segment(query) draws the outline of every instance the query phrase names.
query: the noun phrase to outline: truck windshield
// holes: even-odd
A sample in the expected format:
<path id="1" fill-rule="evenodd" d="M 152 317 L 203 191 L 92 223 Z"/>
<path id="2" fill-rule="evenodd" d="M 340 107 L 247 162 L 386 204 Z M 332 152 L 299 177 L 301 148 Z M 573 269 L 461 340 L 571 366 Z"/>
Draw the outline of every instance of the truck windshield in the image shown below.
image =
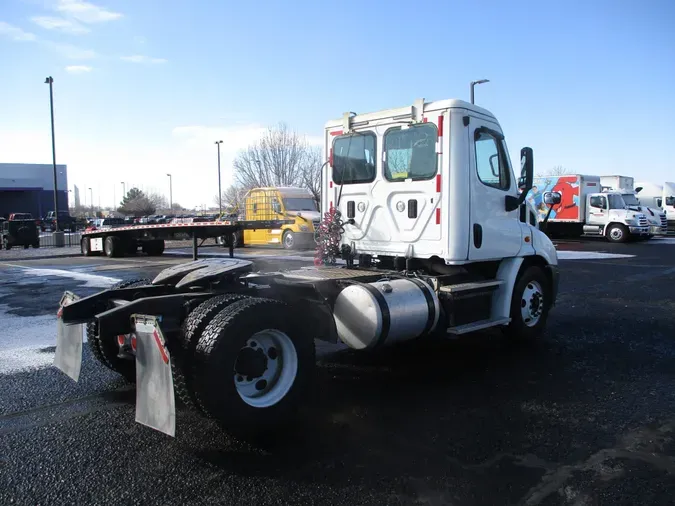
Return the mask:
<path id="1" fill-rule="evenodd" d="M 669 196 L 670 197 L 666 197 L 665 200 L 666 206 L 675 206 L 675 197 Z"/>
<path id="2" fill-rule="evenodd" d="M 284 207 L 288 211 L 317 211 L 315 200 L 311 198 L 283 198 Z"/>
<path id="3" fill-rule="evenodd" d="M 624 200 L 621 195 L 611 194 L 609 196 L 608 194 L 608 199 L 609 209 L 624 209 L 626 208 L 626 204 Z"/>
<path id="4" fill-rule="evenodd" d="M 430 179 L 436 174 L 437 166 L 436 144 L 438 135 L 436 126 L 430 123 L 426 123 L 404 129 L 398 128 L 387 131 L 384 137 L 384 147 L 385 151 L 384 170 L 385 177 L 390 181 L 403 181 L 407 179 L 418 180 Z"/>
<path id="5" fill-rule="evenodd" d="M 634 194 L 622 194 L 622 197 L 626 205 L 631 206 L 639 206 L 640 204 L 639 200 L 638 200 Z"/>
<path id="6" fill-rule="evenodd" d="M 338 184 L 346 184 L 367 183 L 371 182 L 375 179 L 376 169 L 375 149 L 376 141 L 376 137 L 371 131 L 357 134 L 340 136 L 334 141 L 333 150 L 333 181 Z"/>

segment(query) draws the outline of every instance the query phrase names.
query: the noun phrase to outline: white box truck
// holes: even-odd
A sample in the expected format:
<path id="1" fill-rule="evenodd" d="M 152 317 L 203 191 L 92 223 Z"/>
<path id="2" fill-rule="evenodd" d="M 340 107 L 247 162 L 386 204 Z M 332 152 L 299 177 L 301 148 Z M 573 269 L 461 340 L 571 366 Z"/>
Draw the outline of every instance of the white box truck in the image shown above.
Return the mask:
<path id="1" fill-rule="evenodd" d="M 650 231 L 648 235 L 643 237 L 649 239 L 657 235 L 667 235 L 667 222 L 666 213 L 657 207 L 650 206 L 647 202 L 642 202 L 634 186 L 634 178 L 629 176 L 609 175 L 600 178 L 603 191 L 614 192 L 620 192 L 629 209 L 644 213 L 648 219 Z"/>
<path id="2" fill-rule="evenodd" d="M 637 182 L 636 186 L 641 202 L 651 207 L 659 208 L 665 212 L 667 220 L 668 235 L 675 234 L 675 182 L 665 182 L 656 184 L 648 182 Z"/>
<path id="3" fill-rule="evenodd" d="M 637 238 L 649 235 L 649 222 L 644 213 L 629 209 L 620 192 L 602 192 L 600 176 L 576 175 L 541 177 L 535 178 L 533 187 L 526 197 L 531 200 L 543 220 L 549 209 L 543 204 L 543 196 L 550 192 L 561 193 L 561 202 L 552 208 L 546 231 L 550 236 L 561 237 L 579 237 L 584 234 L 605 236 L 610 242 L 624 242 L 631 238 Z"/>

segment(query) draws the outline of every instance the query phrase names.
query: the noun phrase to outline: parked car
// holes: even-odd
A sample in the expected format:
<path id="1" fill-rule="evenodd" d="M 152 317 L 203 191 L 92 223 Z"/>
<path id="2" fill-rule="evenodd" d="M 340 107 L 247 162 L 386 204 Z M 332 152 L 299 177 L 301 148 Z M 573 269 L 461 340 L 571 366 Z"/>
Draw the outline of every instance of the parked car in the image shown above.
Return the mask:
<path id="1" fill-rule="evenodd" d="M 64 231 L 75 232 L 77 228 L 77 223 L 75 218 L 70 216 L 70 214 L 66 211 L 58 211 L 58 222 L 60 230 Z M 45 217 L 41 221 L 40 226 L 42 231 L 50 230 L 55 231 L 55 214 L 53 211 L 49 211 Z"/>
<path id="2" fill-rule="evenodd" d="M 3 220 L 1 223 L 1 243 L 3 248 L 8 250 L 15 246 L 22 246 L 25 248 L 32 246 L 37 249 L 40 245 L 39 238 L 39 228 L 36 222 L 30 213 L 15 213 L 10 215 L 9 220 Z"/>

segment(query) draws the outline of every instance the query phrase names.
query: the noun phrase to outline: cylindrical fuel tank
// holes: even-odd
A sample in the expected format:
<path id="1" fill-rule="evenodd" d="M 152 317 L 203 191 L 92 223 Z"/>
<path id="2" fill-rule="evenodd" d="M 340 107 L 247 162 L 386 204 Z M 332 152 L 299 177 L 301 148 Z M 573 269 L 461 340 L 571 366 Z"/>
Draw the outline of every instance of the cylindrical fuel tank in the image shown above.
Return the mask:
<path id="1" fill-rule="evenodd" d="M 333 311 L 338 335 L 343 342 L 353 349 L 369 349 L 399 341 L 411 340 L 433 330 L 438 323 L 440 307 L 438 297 L 429 284 L 417 278 L 406 278 L 366 283 L 356 283 L 345 288 L 338 294 Z"/>

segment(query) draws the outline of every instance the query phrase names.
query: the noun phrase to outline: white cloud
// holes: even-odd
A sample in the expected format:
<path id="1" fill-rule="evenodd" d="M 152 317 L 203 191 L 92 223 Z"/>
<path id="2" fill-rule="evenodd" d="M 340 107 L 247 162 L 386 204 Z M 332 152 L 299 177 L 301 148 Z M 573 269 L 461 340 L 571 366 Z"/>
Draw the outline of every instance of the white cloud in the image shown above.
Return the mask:
<path id="1" fill-rule="evenodd" d="M 45 45 L 62 56 L 69 59 L 94 59 L 97 55 L 95 51 L 89 49 L 85 49 L 68 44 L 57 43 L 49 41 L 47 41 Z"/>
<path id="2" fill-rule="evenodd" d="M 55 8 L 59 12 L 66 14 L 79 21 L 85 23 L 99 23 L 117 20 L 123 17 L 121 13 L 111 11 L 87 2 L 76 0 L 59 0 Z"/>
<path id="3" fill-rule="evenodd" d="M 78 74 L 91 72 L 92 68 L 91 66 L 81 65 L 71 65 L 73 66 L 68 66 L 64 69 L 68 72 L 74 74 Z"/>
<path id="4" fill-rule="evenodd" d="M 37 16 L 30 19 L 34 22 L 34 23 L 48 30 L 56 30 L 71 34 L 82 34 L 90 32 L 90 29 L 75 21 L 57 17 L 43 16 Z"/>
<path id="5" fill-rule="evenodd" d="M 0 35 L 3 35 L 15 41 L 35 41 L 36 37 L 34 34 L 27 32 L 17 27 L 5 22 L 0 21 Z"/>
<path id="6" fill-rule="evenodd" d="M 166 63 L 168 60 L 161 58 L 154 58 L 143 55 L 134 55 L 130 56 L 121 56 L 121 60 L 130 62 L 135 63 L 146 63 L 157 64 Z"/>
<path id="7" fill-rule="evenodd" d="M 138 44 L 145 44 L 146 42 L 146 38 L 143 36 L 135 36 L 133 40 Z"/>

